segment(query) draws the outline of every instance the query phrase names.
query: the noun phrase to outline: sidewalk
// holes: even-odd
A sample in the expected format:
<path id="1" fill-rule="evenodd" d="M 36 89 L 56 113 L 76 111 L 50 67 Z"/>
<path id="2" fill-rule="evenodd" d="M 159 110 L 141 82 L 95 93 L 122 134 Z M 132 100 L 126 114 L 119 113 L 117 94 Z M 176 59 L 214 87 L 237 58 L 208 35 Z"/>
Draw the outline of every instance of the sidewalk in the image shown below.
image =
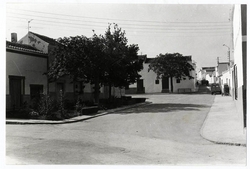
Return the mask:
<path id="1" fill-rule="evenodd" d="M 246 146 L 247 139 L 246 132 L 241 125 L 241 120 L 239 116 L 236 111 L 235 103 L 234 102 L 230 96 L 226 96 L 216 95 L 215 98 L 214 102 L 209 112 L 201 129 L 201 135 L 206 139 L 215 143 L 220 144 L 234 145 L 241 146 Z"/>
<path id="2" fill-rule="evenodd" d="M 102 110 L 97 112 L 99 113 L 92 115 L 85 115 L 79 116 L 69 119 L 53 121 L 54 120 L 44 120 L 26 119 L 6 119 L 6 124 L 59 124 L 72 123 L 86 120 L 101 116 L 111 113 L 136 107 L 146 105 L 151 103 L 149 102 L 143 102 L 145 103 L 140 103 L 132 105 L 122 107 L 114 109 L 112 109 L 104 111 Z"/>

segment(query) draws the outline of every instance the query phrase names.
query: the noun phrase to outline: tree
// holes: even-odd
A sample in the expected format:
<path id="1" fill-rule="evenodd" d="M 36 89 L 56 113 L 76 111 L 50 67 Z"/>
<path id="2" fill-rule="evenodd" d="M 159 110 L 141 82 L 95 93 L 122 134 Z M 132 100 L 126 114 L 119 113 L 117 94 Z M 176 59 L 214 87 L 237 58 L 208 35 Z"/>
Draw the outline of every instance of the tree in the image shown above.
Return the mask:
<path id="1" fill-rule="evenodd" d="M 152 60 L 149 66 L 149 71 L 152 70 L 156 73 L 158 78 L 166 77 L 170 78 L 171 82 L 171 92 L 173 92 L 173 77 L 178 78 L 176 79 L 181 79 L 185 77 L 187 77 L 190 79 L 194 78 L 190 75 L 190 71 L 194 70 L 193 66 L 187 61 L 191 60 L 189 56 L 183 56 L 182 54 L 176 53 L 167 53 L 165 54 L 159 54 L 156 58 Z"/>
<path id="2" fill-rule="evenodd" d="M 132 83 L 135 83 L 140 77 L 141 76 L 137 73 L 144 68 L 142 64 L 143 60 L 139 59 L 137 53 L 139 49 L 138 45 L 132 44 L 133 45 L 128 45 L 128 41 L 126 37 L 125 36 L 125 32 L 124 30 L 123 32 L 121 28 L 119 28 L 117 24 L 114 24 L 114 26 L 112 30 L 110 24 L 104 36 L 105 42 L 105 47 L 104 52 L 106 56 L 107 74 L 106 79 L 106 83 L 109 87 L 109 98 L 111 98 L 111 87 L 118 87 L 122 88 L 127 86 Z"/>
<path id="3" fill-rule="evenodd" d="M 127 40 L 123 31 L 115 23 L 113 32 L 112 33 L 110 24 L 104 36 L 95 34 L 90 38 L 83 36 L 69 37 L 59 38 L 58 41 L 61 45 L 54 49 L 49 55 L 55 56 L 55 59 L 48 72 L 49 79 L 54 80 L 67 75 L 75 81 L 89 82 L 94 85 L 94 95 L 96 103 L 99 103 L 99 92 L 100 86 L 105 84 L 110 86 L 120 87 L 124 87 L 134 82 L 141 76 L 137 73 L 142 69 L 142 61 L 138 57 L 137 53 L 139 48 L 136 44 L 128 45 Z"/>
<path id="4" fill-rule="evenodd" d="M 100 84 L 104 77 L 105 71 L 105 59 L 103 53 L 103 40 L 102 36 L 98 36 L 94 34 L 93 37 L 89 38 L 82 36 L 68 37 L 60 38 L 57 40 L 61 45 L 56 48 L 48 54 L 56 57 L 48 72 L 49 80 L 54 81 L 61 77 L 68 75 L 74 81 L 81 81 L 86 83 L 90 82 L 90 83 L 95 85 L 94 88 L 94 95 L 96 103 L 99 103 L 99 94 Z"/>

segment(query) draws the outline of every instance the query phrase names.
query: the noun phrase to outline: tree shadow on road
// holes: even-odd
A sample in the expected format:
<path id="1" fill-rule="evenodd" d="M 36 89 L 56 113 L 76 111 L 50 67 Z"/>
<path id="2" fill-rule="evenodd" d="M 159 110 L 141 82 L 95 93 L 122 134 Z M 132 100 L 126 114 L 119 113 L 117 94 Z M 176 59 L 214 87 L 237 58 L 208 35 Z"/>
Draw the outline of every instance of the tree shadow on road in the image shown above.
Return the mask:
<path id="1" fill-rule="evenodd" d="M 208 108 L 212 107 L 207 105 L 193 104 L 186 104 L 168 103 L 164 103 L 160 104 L 158 103 L 156 104 L 150 104 L 145 106 L 133 108 L 125 110 L 120 110 L 122 111 L 113 112 L 116 114 L 122 114 L 139 113 L 167 113 L 181 111 L 201 111 L 202 108 Z"/>

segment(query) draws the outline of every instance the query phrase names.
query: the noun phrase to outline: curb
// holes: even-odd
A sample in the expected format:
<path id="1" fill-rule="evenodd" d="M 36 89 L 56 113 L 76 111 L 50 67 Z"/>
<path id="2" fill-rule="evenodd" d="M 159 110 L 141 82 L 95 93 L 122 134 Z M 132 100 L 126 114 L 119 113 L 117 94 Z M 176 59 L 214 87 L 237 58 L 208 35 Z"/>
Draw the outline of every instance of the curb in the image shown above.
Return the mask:
<path id="1" fill-rule="evenodd" d="M 200 135 L 206 140 L 216 144 L 224 145 L 237 146 L 241 146 L 246 147 L 246 144 L 242 143 L 234 143 L 224 142 L 211 140 L 207 138 L 203 135 L 203 130 L 206 124 L 206 122 L 208 118 L 209 114 L 211 110 L 211 108 L 213 106 L 214 102 L 213 103 L 211 107 L 210 107 L 209 112 L 208 112 L 206 117 L 200 130 Z"/>
<path id="2" fill-rule="evenodd" d="M 116 112 L 128 109 L 141 106 L 143 106 L 153 103 L 151 102 L 142 102 L 144 103 L 139 103 L 132 105 L 119 108 L 111 109 L 107 111 L 101 112 L 95 115 L 88 117 L 87 117 L 80 119 L 69 119 L 58 121 L 48 121 L 46 120 L 38 122 L 34 122 L 35 120 L 31 122 L 25 121 L 26 122 L 19 120 L 21 121 L 18 121 L 6 120 L 6 124 L 16 124 L 20 125 L 37 124 L 51 124 L 49 125 L 62 124 L 73 123 L 87 120 L 101 116 L 102 116 Z"/>

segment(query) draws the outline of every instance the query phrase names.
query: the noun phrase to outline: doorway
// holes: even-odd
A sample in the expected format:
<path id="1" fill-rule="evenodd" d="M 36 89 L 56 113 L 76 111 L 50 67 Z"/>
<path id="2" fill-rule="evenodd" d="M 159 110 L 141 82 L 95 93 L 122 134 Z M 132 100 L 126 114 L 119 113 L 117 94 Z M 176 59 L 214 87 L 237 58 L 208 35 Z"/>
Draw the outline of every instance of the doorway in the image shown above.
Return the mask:
<path id="1" fill-rule="evenodd" d="M 56 84 L 56 91 L 57 99 L 58 99 L 62 96 L 60 95 L 64 95 L 64 83 L 63 83 L 60 82 Z"/>
<path id="2" fill-rule="evenodd" d="M 10 95 L 11 109 L 15 110 L 20 108 L 22 104 L 23 100 L 24 88 L 24 77 L 20 76 L 9 76 L 9 91 Z"/>
<path id="3" fill-rule="evenodd" d="M 169 78 L 167 77 L 163 77 L 162 80 L 162 93 L 169 93 Z"/>
<path id="4" fill-rule="evenodd" d="M 137 82 L 137 93 L 145 93 L 143 82 L 143 79 L 138 79 Z"/>

